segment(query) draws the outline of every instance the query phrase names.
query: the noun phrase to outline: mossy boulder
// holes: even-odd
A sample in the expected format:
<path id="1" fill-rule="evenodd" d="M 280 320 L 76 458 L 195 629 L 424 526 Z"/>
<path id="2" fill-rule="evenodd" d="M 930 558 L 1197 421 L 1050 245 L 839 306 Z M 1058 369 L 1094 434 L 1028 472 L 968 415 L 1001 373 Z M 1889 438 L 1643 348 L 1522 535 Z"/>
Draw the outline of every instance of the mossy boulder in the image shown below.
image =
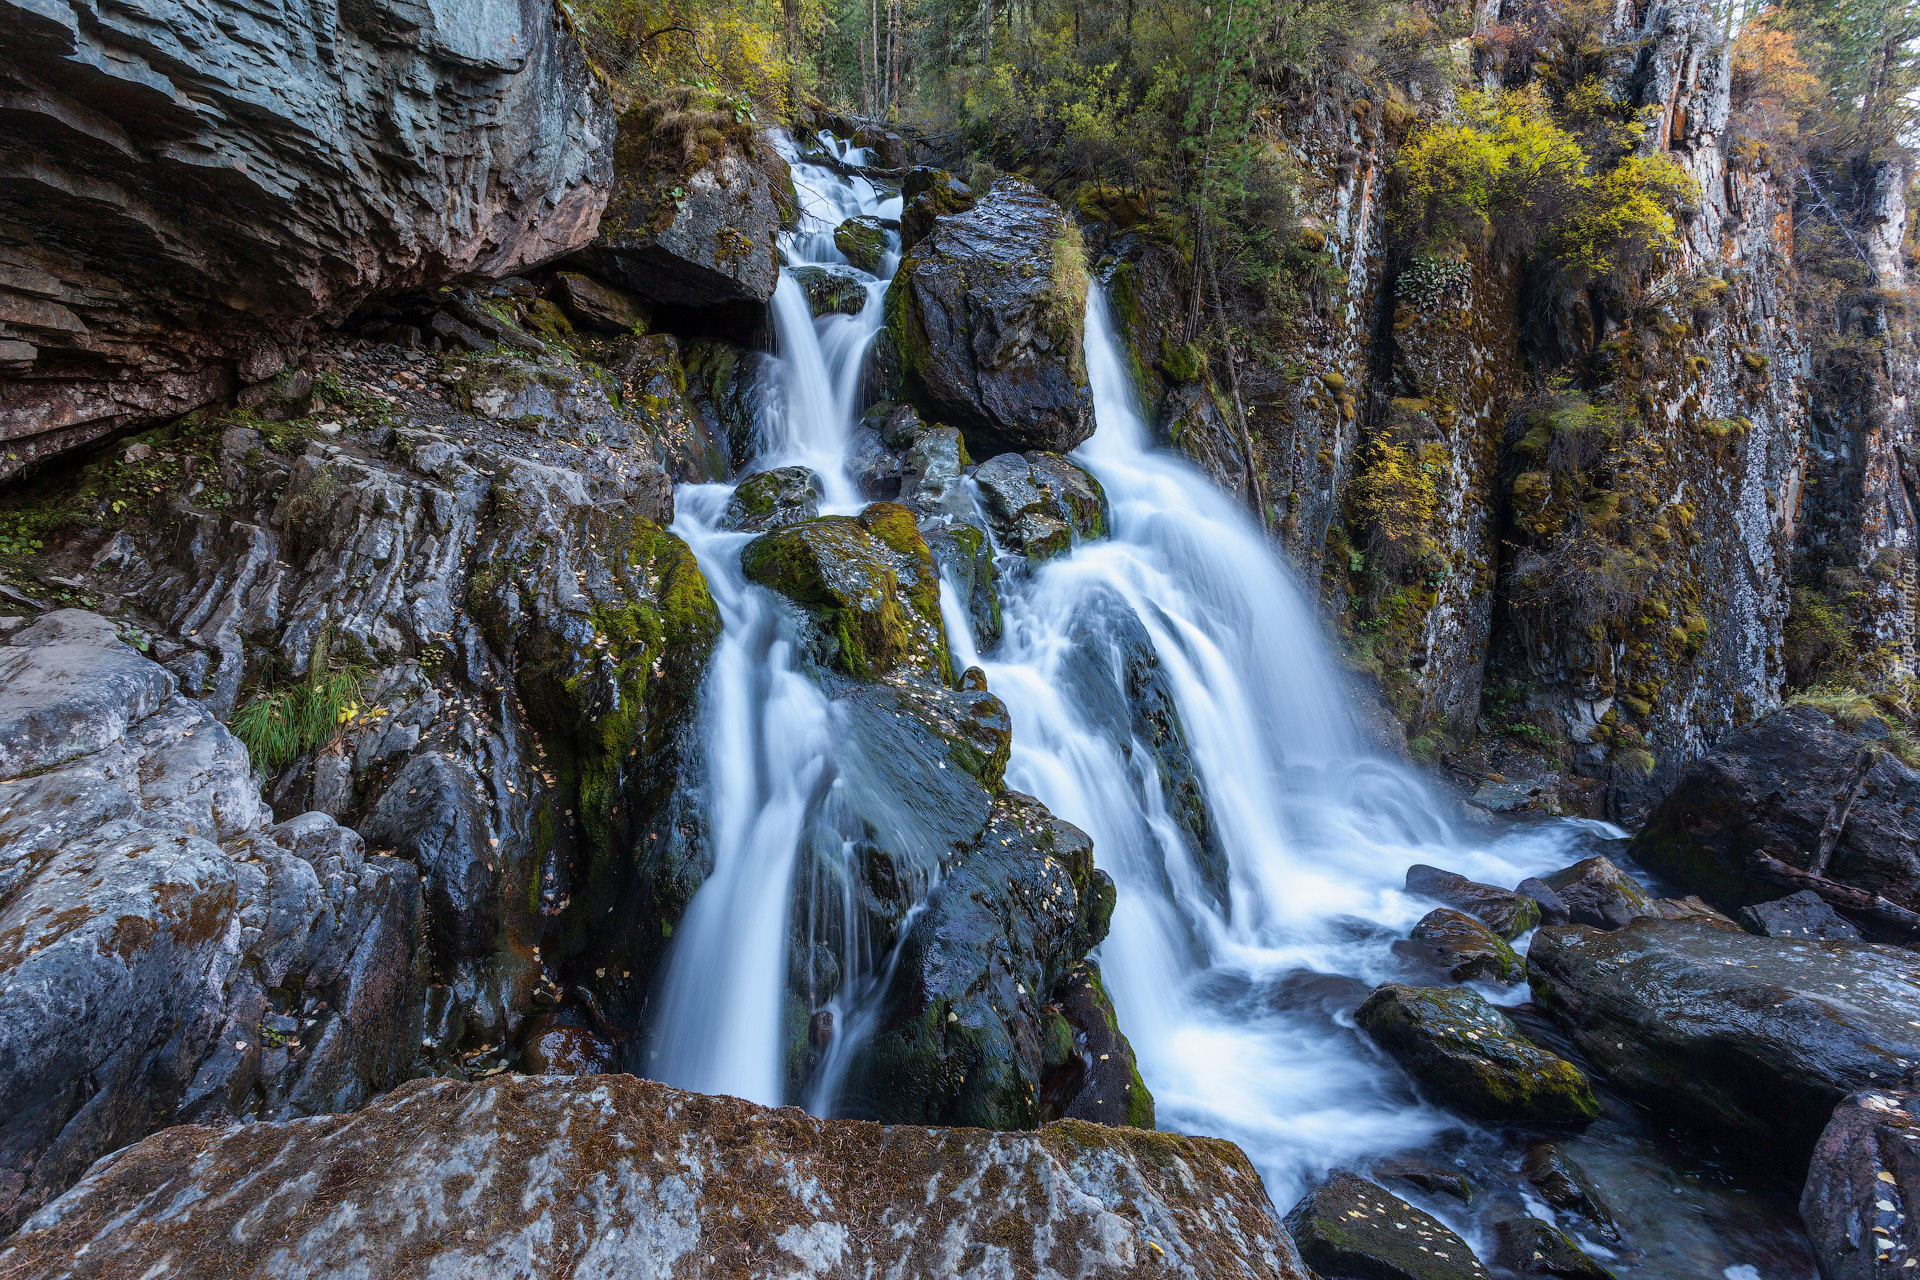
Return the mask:
<path id="1" fill-rule="evenodd" d="M 1097 964 L 1090 960 L 1080 963 L 1054 991 L 1044 1021 L 1050 1034 L 1043 1049 L 1043 1100 L 1048 1118 L 1062 1116 L 1105 1124 L 1150 1129 L 1155 1127 L 1154 1100 L 1138 1069 L 1136 1057 L 1122 1030 Z"/>
<path id="2" fill-rule="evenodd" d="M 804 265 L 790 269 L 790 273 L 806 296 L 811 314 L 816 318 L 831 314 L 857 315 L 867 304 L 869 296 L 866 281 L 854 272 L 837 266 L 817 265 Z"/>
<path id="3" fill-rule="evenodd" d="M 837 226 L 833 234 L 835 245 L 852 266 L 871 275 L 878 275 L 888 244 L 888 230 L 879 218 L 869 215 L 860 215 L 844 221 Z"/>
<path id="4" fill-rule="evenodd" d="M 908 1122 L 1015 1129 L 1035 1127 L 1046 1118 L 1044 1087 L 1049 1058 L 1046 1005 L 1090 949 L 1106 936 L 1116 898 L 1113 882 L 1093 865 L 1091 840 L 1076 828 L 1053 817 L 1038 800 L 1007 789 L 996 796 L 988 823 L 972 846 L 958 855 L 903 939 L 872 1038 L 851 1069 L 839 1104 L 851 1114 Z"/>
<path id="5" fill-rule="evenodd" d="M 1494 1224 L 1495 1247 L 1494 1258 L 1497 1264 L 1520 1275 L 1560 1277 L 1564 1280 L 1615 1280 L 1613 1273 L 1583 1251 L 1572 1237 L 1545 1221 L 1528 1216 L 1502 1220 Z"/>
<path id="6" fill-rule="evenodd" d="M 1519 892 L 1473 881 L 1464 876 L 1425 864 L 1415 864 L 1406 873 L 1405 889 L 1408 894 L 1436 900 L 1478 919 L 1502 938 L 1511 940 L 1541 923 L 1541 907 L 1536 900 Z"/>
<path id="7" fill-rule="evenodd" d="M 942 217 L 907 253 L 886 296 L 888 342 L 900 370 L 900 387 L 927 418 L 960 428 L 976 457 L 1029 449 L 1067 453 L 1092 434 L 1094 423 L 1082 347 L 1087 286 L 1085 254 L 1077 230 L 1059 207 L 1022 179 L 1000 178 L 974 207 Z"/>
<path id="8" fill-rule="evenodd" d="M 1076 541 L 1106 536 L 1110 526 L 1110 513 L 1103 487 L 1090 473 L 1058 455 L 1036 451 L 1025 454 L 1003 454 L 982 464 L 973 475 L 987 516 L 1003 546 L 1023 554 L 1035 565 L 1068 552 Z"/>
<path id="9" fill-rule="evenodd" d="M 1594 856 L 1544 877 L 1543 881 L 1557 896 L 1566 909 L 1571 923 L 1611 929 L 1623 927 L 1636 917 L 1661 915 L 1653 900 L 1627 873 L 1605 856 Z"/>
<path id="10" fill-rule="evenodd" d="M 1465 912 L 1440 907 L 1423 918 L 1411 930 L 1412 948 L 1456 982 L 1483 981 L 1509 986 L 1524 980 L 1525 962 L 1509 945 L 1484 923 Z"/>
<path id="11" fill-rule="evenodd" d="M 1419 988 L 1391 983 L 1377 988 L 1355 1013 L 1356 1023 L 1417 1079 L 1447 1101 L 1476 1116 L 1497 1123 L 1566 1125 L 1584 1124 L 1599 1116 L 1599 1105 L 1584 1074 L 1576 1066 L 1528 1041 L 1499 1010 L 1469 988 Z"/>
<path id="12" fill-rule="evenodd" d="M 808 608 L 815 622 L 820 658 L 829 665 L 862 679 L 878 677 L 908 663 L 943 680 L 951 678 L 951 661 L 940 619 L 937 569 L 911 512 L 895 503 L 874 503 L 857 517 L 821 516 L 763 534 L 741 552 L 746 577 Z"/>
<path id="13" fill-rule="evenodd" d="M 930 234 L 939 218 L 971 209 L 977 201 L 977 196 L 969 187 L 944 170 L 921 166 L 908 171 L 902 182 L 903 208 L 901 226 L 903 248 L 910 249 Z"/>
<path id="14" fill-rule="evenodd" d="M 789 466 L 751 474 L 738 483 L 720 519 L 724 527 L 740 531 L 759 532 L 816 518 L 822 487 L 819 476 L 805 466 Z"/>
<path id="15" fill-rule="evenodd" d="M 1345 1170 L 1334 1170 L 1327 1182 L 1307 1194 L 1287 1213 L 1284 1223 L 1303 1259 L 1316 1273 L 1328 1277 L 1353 1277 L 1357 1280 L 1489 1280 L 1489 1274 L 1465 1241 L 1439 1221 L 1369 1181 Z"/>

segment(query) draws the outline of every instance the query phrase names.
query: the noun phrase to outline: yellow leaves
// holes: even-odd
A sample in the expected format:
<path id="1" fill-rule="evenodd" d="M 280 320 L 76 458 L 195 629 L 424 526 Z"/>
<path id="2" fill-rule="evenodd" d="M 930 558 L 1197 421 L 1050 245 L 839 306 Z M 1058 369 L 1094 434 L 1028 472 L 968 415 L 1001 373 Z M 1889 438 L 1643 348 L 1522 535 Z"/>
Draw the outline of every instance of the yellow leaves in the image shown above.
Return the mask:
<path id="1" fill-rule="evenodd" d="M 1438 495 L 1430 467 L 1423 464 L 1412 448 L 1378 441 L 1369 448 L 1363 468 L 1349 489 L 1360 515 L 1373 527 L 1377 536 L 1393 544 L 1409 545 L 1423 538 L 1438 509 Z"/>

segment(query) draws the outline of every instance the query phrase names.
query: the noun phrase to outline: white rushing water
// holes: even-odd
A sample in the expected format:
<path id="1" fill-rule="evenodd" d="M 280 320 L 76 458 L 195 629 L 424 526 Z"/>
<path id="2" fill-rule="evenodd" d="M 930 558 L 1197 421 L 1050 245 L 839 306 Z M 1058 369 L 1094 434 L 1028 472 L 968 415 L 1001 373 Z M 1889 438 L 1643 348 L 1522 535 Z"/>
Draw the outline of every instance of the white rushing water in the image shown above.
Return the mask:
<path id="1" fill-rule="evenodd" d="M 1565 865 L 1578 826 L 1553 827 L 1484 847 L 1453 830 L 1440 802 L 1413 775 L 1364 747 L 1349 715 L 1346 691 L 1309 602 L 1246 513 L 1185 461 L 1151 448 L 1101 294 L 1089 300 L 1085 350 L 1098 430 L 1073 456 L 1102 482 L 1112 508 L 1112 537 L 1083 545 L 1008 592 L 1002 644 L 981 663 L 1014 717 L 1014 748 L 1006 779 L 1093 836 L 1095 857 L 1120 890 L 1112 931 L 1098 958 L 1164 1128 L 1229 1137 L 1245 1148 L 1284 1207 L 1316 1171 L 1422 1143 L 1458 1120 L 1420 1104 L 1339 1025 L 1364 989 L 1397 974 L 1390 943 L 1431 907 L 1400 892 L 1408 866 L 1424 861 L 1501 885 Z M 1144 626 L 1172 691 L 1232 874 L 1225 908 L 1208 892 L 1182 832 L 1168 814 L 1146 745 L 1119 741 L 1088 719 L 1065 666 L 1087 645 L 1118 674 L 1122 629 L 1097 620 L 1127 613 Z"/>
<path id="2" fill-rule="evenodd" d="M 834 773 L 835 734 L 830 703 L 798 666 L 792 624 L 770 594 L 745 582 L 739 551 L 754 535 L 725 530 L 719 523 L 733 487 L 713 484 L 681 486 L 673 529 L 690 543 L 708 579 L 724 625 L 708 679 L 706 702 L 713 867 L 676 931 L 655 1017 L 650 1075 L 681 1087 L 777 1105 L 784 1101 L 781 1043 L 789 912 L 796 857 Z M 885 288 L 898 259 L 896 238 L 859 314 L 814 317 L 792 272 L 783 268 L 770 310 L 777 356 L 757 469 L 804 464 L 821 477 L 825 509 L 858 507 L 858 498 L 844 466 L 848 435 L 857 412 L 862 363 L 882 320 Z M 802 162 L 788 150 L 802 213 L 795 231 L 783 235 L 782 248 L 791 264 L 849 265 L 831 235 L 842 220 L 862 213 L 897 218 L 899 199 L 882 200 L 869 183 Z M 844 148 L 840 157 L 855 165 L 865 161 L 858 149 Z"/>

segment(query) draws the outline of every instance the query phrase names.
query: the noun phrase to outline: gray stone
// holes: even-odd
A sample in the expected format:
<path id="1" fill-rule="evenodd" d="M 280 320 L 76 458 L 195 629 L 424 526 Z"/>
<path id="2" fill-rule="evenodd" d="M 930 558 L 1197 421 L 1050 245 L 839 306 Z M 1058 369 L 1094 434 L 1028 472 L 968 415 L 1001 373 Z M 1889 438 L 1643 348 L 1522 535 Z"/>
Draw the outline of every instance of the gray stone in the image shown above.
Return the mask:
<path id="1" fill-rule="evenodd" d="M 1765 936 L 1822 940 L 1858 940 L 1861 936 L 1856 928 L 1811 890 L 1802 890 L 1774 901 L 1752 904 L 1741 909 L 1738 920 L 1747 931 Z"/>
<path id="2" fill-rule="evenodd" d="M 584 329 L 613 333 L 630 332 L 647 327 L 649 317 L 643 305 L 635 298 L 623 291 L 576 272 L 561 271 L 554 274 L 553 299 L 573 323 Z"/>
<path id="3" fill-rule="evenodd" d="M 1651 897 L 1626 873 L 1604 856 L 1594 856 L 1545 877 L 1544 882 L 1555 894 L 1566 909 L 1571 923 L 1612 929 L 1623 927 L 1636 917 L 1660 915 Z"/>
<path id="4" fill-rule="evenodd" d="M 1823 1280 L 1876 1280 L 1908 1274 L 1920 1252 L 1920 1138 L 1920 1094 L 1907 1087 L 1856 1091 L 1835 1108 L 1816 1146 L 1799 1207 Z"/>
<path id="5" fill-rule="evenodd" d="M 1105 492 L 1092 474 L 1056 455 L 1034 452 L 1025 455 L 1003 454 L 982 464 L 973 475 L 988 519 L 1002 545 L 1036 564 L 1066 553 L 1077 540 L 1099 538 L 1107 534 L 1110 518 Z"/>

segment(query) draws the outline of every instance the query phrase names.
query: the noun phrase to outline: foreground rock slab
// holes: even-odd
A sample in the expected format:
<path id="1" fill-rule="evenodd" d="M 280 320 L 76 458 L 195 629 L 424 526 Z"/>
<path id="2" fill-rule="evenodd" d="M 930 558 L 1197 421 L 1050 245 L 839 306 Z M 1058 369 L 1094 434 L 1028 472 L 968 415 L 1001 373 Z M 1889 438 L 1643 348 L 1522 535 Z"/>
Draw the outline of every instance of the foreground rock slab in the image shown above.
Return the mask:
<path id="1" fill-rule="evenodd" d="M 1668 1114 L 1757 1150 L 1796 1160 L 1806 1159 L 1834 1107 L 1855 1090 L 1894 1086 L 1920 1058 L 1920 955 L 1896 948 L 1856 942 L 1819 942 L 1757 937 L 1697 923 L 1642 917 L 1614 933 L 1570 924 L 1537 932 L 1527 958 L 1534 997 L 1565 1027 L 1584 1054 L 1618 1087 Z"/>
<path id="2" fill-rule="evenodd" d="M 1308 1194 L 1290 1210 L 1285 1221 L 1305 1260 L 1323 1277 L 1363 1277 L 1367 1280 L 1479 1280 L 1489 1275 L 1465 1242 L 1441 1222 L 1363 1178 L 1337 1169 L 1326 1183 Z"/>
<path id="3" fill-rule="evenodd" d="M 1835 1111 L 1819 1141 L 1799 1207 L 1824 1280 L 1870 1280 L 1920 1269 L 1920 1222 L 1915 1215 L 1920 1193 L 1920 1092 L 1866 1090 L 1849 1097 Z"/>
<path id="4" fill-rule="evenodd" d="M 4 1279 L 216 1273 L 225 1277 L 345 1274 L 517 1277 L 958 1275 L 1262 1277 L 1304 1280 L 1307 1275 L 1244 1154 L 1223 1141 L 1062 1121 L 1036 1133 L 1004 1134 L 825 1120 L 621 1076 L 409 1082 L 359 1114 L 227 1129 L 177 1127 L 129 1147 L 29 1221 L 0 1256 Z"/>

